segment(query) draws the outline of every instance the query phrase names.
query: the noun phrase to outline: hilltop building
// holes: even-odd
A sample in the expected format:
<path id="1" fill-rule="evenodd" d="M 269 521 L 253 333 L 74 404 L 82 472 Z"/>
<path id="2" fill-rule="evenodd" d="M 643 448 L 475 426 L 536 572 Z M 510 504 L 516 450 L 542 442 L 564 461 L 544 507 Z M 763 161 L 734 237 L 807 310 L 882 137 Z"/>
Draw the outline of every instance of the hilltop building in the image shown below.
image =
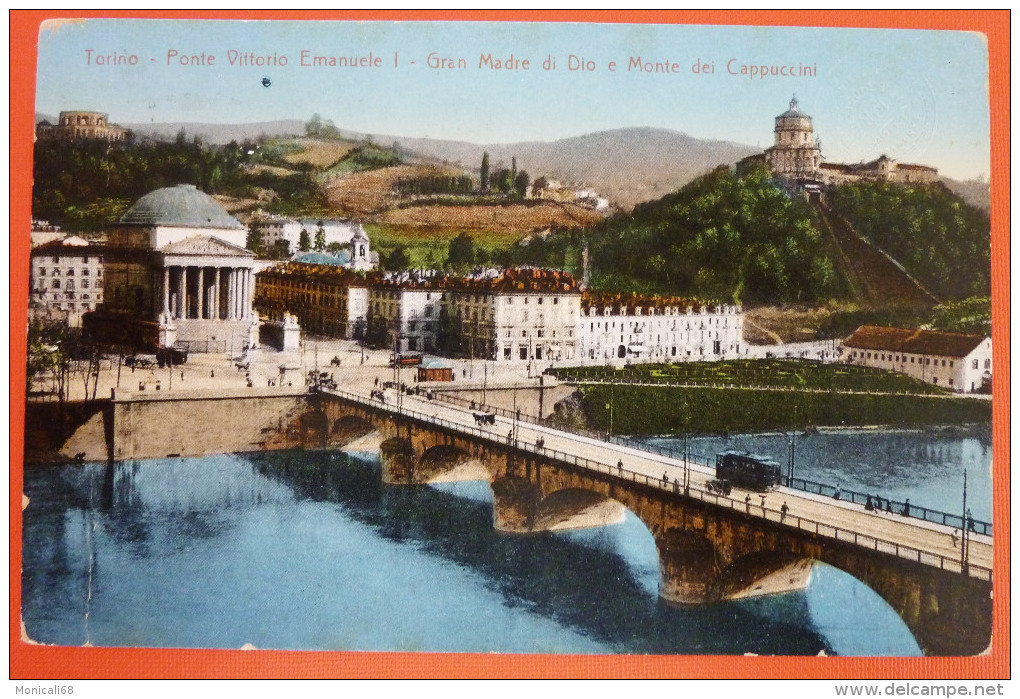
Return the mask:
<path id="1" fill-rule="evenodd" d="M 114 124 L 110 124 L 106 113 L 90 111 L 61 111 L 57 125 L 51 124 L 46 120 L 39 122 L 36 126 L 36 135 L 40 138 L 58 138 L 72 140 L 93 140 L 122 141 L 128 139 L 130 131 Z"/>
<path id="2" fill-rule="evenodd" d="M 917 379 L 964 393 L 986 390 L 990 387 L 992 372 L 992 341 L 988 336 L 875 326 L 861 326 L 843 344 L 847 362 L 902 373 Z"/>
<path id="3" fill-rule="evenodd" d="M 834 185 L 858 181 L 879 181 L 906 184 L 929 184 L 939 181 L 937 169 L 922 165 L 899 163 L 884 154 L 872 161 L 855 164 L 825 163 L 815 137 L 812 118 L 801 110 L 795 95 L 791 100 L 787 111 L 775 117 L 774 144 L 762 153 L 746 157 L 737 163 L 738 171 L 764 166 L 775 176 L 801 185 Z"/>
<path id="4" fill-rule="evenodd" d="M 129 208 L 109 234 L 102 308 L 85 316 L 85 328 L 99 339 L 147 347 L 181 347 L 194 352 L 223 352 L 257 344 L 258 319 L 252 308 L 254 285 L 254 254 L 244 248 L 248 230 L 210 197 L 189 184 L 150 191 Z"/>

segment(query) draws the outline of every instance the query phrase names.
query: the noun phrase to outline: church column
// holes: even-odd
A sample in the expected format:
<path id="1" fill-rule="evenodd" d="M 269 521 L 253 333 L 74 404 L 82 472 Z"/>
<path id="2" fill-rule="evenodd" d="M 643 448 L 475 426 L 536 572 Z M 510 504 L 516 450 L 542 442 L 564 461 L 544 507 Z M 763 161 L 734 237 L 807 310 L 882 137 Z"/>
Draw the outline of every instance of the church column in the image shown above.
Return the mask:
<path id="1" fill-rule="evenodd" d="M 246 319 L 251 317 L 252 298 L 253 292 L 253 275 L 251 269 L 245 269 L 245 276 L 246 282 L 243 308 Z"/>
<path id="2" fill-rule="evenodd" d="M 165 319 L 169 320 L 170 314 L 170 268 L 164 265 L 163 272 L 163 307 L 162 312 Z"/>
<path id="3" fill-rule="evenodd" d="M 205 287 L 204 286 L 204 267 L 197 267 L 197 318 L 201 320 L 204 316 Z"/>
<path id="4" fill-rule="evenodd" d="M 186 267 L 182 265 L 178 268 L 179 272 L 178 283 L 178 302 L 177 317 L 180 319 L 186 319 L 187 315 L 186 276 Z"/>
<path id="5" fill-rule="evenodd" d="M 236 270 L 231 268 L 228 273 L 228 314 L 227 316 L 229 320 L 236 320 L 236 291 L 237 287 L 236 282 Z"/>
<path id="6" fill-rule="evenodd" d="M 219 320 L 219 267 L 218 266 L 213 274 L 212 293 L 212 307 L 215 308 L 212 315 L 212 320 Z"/>

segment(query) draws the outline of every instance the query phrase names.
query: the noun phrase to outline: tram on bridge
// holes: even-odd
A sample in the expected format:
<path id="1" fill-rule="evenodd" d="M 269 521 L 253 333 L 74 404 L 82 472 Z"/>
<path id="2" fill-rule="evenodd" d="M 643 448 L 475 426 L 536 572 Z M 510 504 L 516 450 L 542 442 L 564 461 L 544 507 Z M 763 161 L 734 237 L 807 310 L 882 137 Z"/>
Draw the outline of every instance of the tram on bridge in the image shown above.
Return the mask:
<path id="1" fill-rule="evenodd" d="M 763 492 L 771 489 L 781 484 L 781 466 L 769 457 L 731 450 L 716 455 L 716 479 L 745 489 Z"/>

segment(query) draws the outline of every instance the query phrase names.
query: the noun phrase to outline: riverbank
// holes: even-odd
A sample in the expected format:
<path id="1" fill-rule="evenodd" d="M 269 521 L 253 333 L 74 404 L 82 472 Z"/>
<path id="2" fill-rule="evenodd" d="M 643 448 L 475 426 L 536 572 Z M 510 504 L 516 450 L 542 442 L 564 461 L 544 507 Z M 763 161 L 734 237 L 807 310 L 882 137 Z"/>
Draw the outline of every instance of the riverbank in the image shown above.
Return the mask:
<path id="1" fill-rule="evenodd" d="M 835 392 L 801 392 L 785 390 L 747 389 L 736 391 L 724 388 L 609 385 L 588 385 L 579 388 L 574 402 L 580 405 L 572 418 L 583 417 L 588 429 L 619 434 L 644 435 L 666 435 L 687 432 L 703 434 L 745 433 L 868 426 L 887 428 L 928 428 L 972 424 L 991 424 L 992 402 L 965 398 L 883 394 L 850 394 Z"/>

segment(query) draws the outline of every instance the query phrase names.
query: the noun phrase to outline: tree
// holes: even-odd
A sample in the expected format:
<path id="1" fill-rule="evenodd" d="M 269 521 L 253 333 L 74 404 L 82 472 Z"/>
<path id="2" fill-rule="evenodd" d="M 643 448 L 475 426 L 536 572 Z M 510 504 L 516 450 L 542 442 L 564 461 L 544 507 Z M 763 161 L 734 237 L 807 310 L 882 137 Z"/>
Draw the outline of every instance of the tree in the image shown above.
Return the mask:
<path id="1" fill-rule="evenodd" d="M 319 114 L 315 113 L 305 125 L 305 135 L 311 137 L 317 137 L 321 134 L 322 128 L 322 121 Z"/>
<path id="2" fill-rule="evenodd" d="M 318 221 L 318 227 L 315 236 L 314 248 L 317 252 L 321 252 L 325 249 L 326 243 L 326 239 L 324 227 L 324 221 Z"/>
<path id="3" fill-rule="evenodd" d="M 311 239 L 309 234 L 307 230 L 303 228 L 300 233 L 299 240 L 299 251 L 304 252 L 308 252 L 311 248 Z"/>
<path id="4" fill-rule="evenodd" d="M 254 219 L 250 222 L 246 245 L 247 249 L 253 252 L 260 257 L 265 255 L 264 239 L 261 226 L 261 221 Z"/>
<path id="5" fill-rule="evenodd" d="M 475 262 L 475 247 L 472 238 L 466 233 L 461 233 L 450 242 L 448 252 L 447 264 L 452 268 L 459 271 L 464 271 L 472 266 Z"/>
<path id="6" fill-rule="evenodd" d="M 286 239 L 280 239 L 275 242 L 272 251 L 272 256 L 276 259 L 285 259 L 291 257 L 290 244 Z"/>
<path id="7" fill-rule="evenodd" d="M 483 154 L 480 171 L 480 187 L 482 192 L 484 193 L 489 191 L 490 183 L 489 176 L 490 178 L 490 171 L 489 154 L 485 151 Z"/>
<path id="8" fill-rule="evenodd" d="M 393 271 L 408 269 L 410 266 L 410 259 L 406 250 L 403 246 L 398 245 L 390 254 L 386 259 L 386 269 Z"/>
<path id="9" fill-rule="evenodd" d="M 514 182 L 514 188 L 518 196 L 522 198 L 526 197 L 530 183 L 530 178 L 527 171 L 521 171 L 516 176 Z"/>
<path id="10" fill-rule="evenodd" d="M 326 251 L 335 256 L 339 254 L 343 249 L 343 245 L 338 241 L 334 241 L 329 243 L 326 247 Z"/>

